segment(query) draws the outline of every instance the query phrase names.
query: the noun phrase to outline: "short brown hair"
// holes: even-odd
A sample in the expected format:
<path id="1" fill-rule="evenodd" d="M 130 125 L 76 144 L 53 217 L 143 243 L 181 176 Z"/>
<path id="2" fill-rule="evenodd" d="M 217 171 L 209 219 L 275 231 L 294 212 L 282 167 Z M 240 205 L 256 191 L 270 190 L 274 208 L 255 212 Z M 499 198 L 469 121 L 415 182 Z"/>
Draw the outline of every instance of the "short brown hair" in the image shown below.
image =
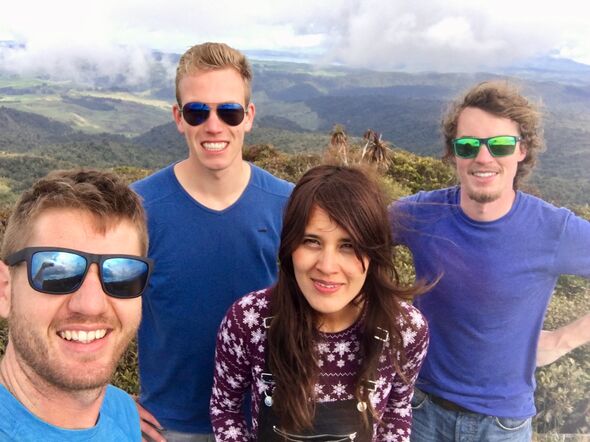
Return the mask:
<path id="1" fill-rule="evenodd" d="M 126 185 L 124 181 L 112 172 L 83 169 L 53 171 L 38 181 L 19 198 L 9 218 L 2 243 L 2 259 L 24 247 L 33 231 L 34 223 L 41 213 L 50 209 L 75 209 L 89 212 L 94 216 L 96 228 L 102 232 L 124 220 L 129 220 L 136 227 L 140 243 L 142 254 L 147 254 L 148 239 L 145 214 L 139 196 Z"/>
<path id="2" fill-rule="evenodd" d="M 249 104 L 251 96 L 252 68 L 244 54 L 237 50 L 223 43 L 206 42 L 189 48 L 181 57 L 177 66 L 175 83 L 176 99 L 179 106 L 182 106 L 179 90 L 179 83 L 184 76 L 193 74 L 197 71 L 202 70 L 208 71 L 229 68 L 235 69 L 241 76 L 245 85 L 245 105 Z"/>
<path id="3" fill-rule="evenodd" d="M 522 141 L 527 153 L 525 159 L 519 163 L 513 185 L 514 189 L 518 189 L 518 184 L 530 173 L 536 164 L 538 155 L 544 148 L 543 132 L 541 124 L 541 113 L 538 106 L 523 96 L 515 85 L 507 81 L 492 81 L 481 83 L 471 88 L 462 96 L 450 105 L 442 121 L 442 128 L 445 144 L 445 150 L 442 159 L 450 163 L 454 162 L 454 156 L 452 142 L 456 137 L 458 121 L 461 113 L 467 107 L 477 108 L 503 118 L 507 118 L 517 123 Z"/>

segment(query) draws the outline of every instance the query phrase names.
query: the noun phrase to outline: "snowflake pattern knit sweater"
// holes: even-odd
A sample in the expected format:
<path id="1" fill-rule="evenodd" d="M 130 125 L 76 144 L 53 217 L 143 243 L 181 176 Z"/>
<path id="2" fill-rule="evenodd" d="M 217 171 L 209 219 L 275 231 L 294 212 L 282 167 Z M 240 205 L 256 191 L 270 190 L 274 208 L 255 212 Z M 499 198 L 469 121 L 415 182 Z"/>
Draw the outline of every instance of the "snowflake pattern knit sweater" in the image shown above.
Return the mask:
<path id="1" fill-rule="evenodd" d="M 270 290 L 266 289 L 248 294 L 234 303 L 221 323 L 217 339 L 214 385 L 211 400 L 211 418 L 216 441 L 247 442 L 256 440 L 258 414 L 261 401 L 268 386 L 261 378 L 265 363 L 266 335 L 265 318 L 270 318 Z M 354 399 L 355 374 L 358 369 L 361 323 L 358 321 L 346 330 L 336 333 L 321 333 L 322 340 L 317 344 L 321 372 L 315 388 L 318 402 L 327 402 Z M 370 394 L 371 402 L 382 422 L 374 422 L 374 441 L 395 442 L 409 441 L 412 415 L 410 401 L 414 391 L 396 375 L 384 352 L 380 359 L 375 391 Z M 411 325 L 401 319 L 403 343 L 408 360 L 403 368 L 410 378 L 413 384 L 426 354 L 428 343 L 428 329 L 425 319 L 418 310 L 409 304 L 401 303 L 408 315 Z M 242 403 L 247 389 L 251 389 L 252 401 L 252 421 L 249 429 L 242 411 Z"/>

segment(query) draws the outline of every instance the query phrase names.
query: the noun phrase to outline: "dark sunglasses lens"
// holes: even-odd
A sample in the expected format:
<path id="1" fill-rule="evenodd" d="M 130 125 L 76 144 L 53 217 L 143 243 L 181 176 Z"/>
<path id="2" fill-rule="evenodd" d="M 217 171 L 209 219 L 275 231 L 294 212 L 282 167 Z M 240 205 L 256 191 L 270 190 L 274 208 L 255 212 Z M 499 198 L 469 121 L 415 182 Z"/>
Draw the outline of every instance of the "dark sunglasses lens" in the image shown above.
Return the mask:
<path id="1" fill-rule="evenodd" d="M 488 146 L 491 153 L 495 157 L 511 155 L 513 153 L 514 153 L 517 141 L 515 137 L 509 136 L 501 136 L 497 137 L 491 138 L 488 141 Z"/>
<path id="2" fill-rule="evenodd" d="M 237 103 L 226 103 L 218 105 L 217 110 L 217 114 L 222 121 L 231 126 L 236 126 L 240 124 L 244 119 L 245 113 L 243 106 Z"/>
<path id="3" fill-rule="evenodd" d="M 73 292 L 81 285 L 86 271 L 87 265 L 86 259 L 79 255 L 73 253 L 57 251 L 45 251 L 34 253 L 31 259 L 30 274 L 30 279 L 34 289 L 43 292 L 51 294 L 65 294 Z"/>
<path id="4" fill-rule="evenodd" d="M 146 285 L 149 271 L 148 264 L 140 260 L 129 258 L 109 258 L 103 262 L 101 271 L 105 290 L 109 295 L 119 298 L 132 298 L 141 295 Z"/>
<path id="5" fill-rule="evenodd" d="M 454 141 L 454 147 L 455 153 L 458 157 L 465 158 L 472 158 L 476 157 L 480 147 L 480 140 L 473 138 L 462 138 Z"/>
<path id="6" fill-rule="evenodd" d="M 189 125 L 193 126 L 197 126 L 205 122 L 209 116 L 210 108 L 206 104 L 202 103 L 194 102 L 186 103 L 183 107 L 182 113 L 185 120 Z"/>

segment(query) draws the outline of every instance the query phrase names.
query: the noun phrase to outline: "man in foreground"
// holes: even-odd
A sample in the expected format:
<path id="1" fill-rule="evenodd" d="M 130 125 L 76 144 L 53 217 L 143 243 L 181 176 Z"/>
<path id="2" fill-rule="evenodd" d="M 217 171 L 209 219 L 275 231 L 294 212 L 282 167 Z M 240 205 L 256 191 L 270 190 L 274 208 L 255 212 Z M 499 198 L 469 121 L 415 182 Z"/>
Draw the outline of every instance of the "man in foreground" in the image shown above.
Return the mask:
<path id="1" fill-rule="evenodd" d="M 9 339 L 4 356 L 0 362 L 0 439 L 20 441 L 71 441 L 76 440 L 139 441 L 141 437 L 137 410 L 131 397 L 108 383 L 123 352 L 134 335 L 139 324 L 141 312 L 141 297 L 150 273 L 151 261 L 143 257 L 147 250 L 147 236 L 144 213 L 138 196 L 115 176 L 108 173 L 80 170 L 55 172 L 42 179 L 20 197 L 8 222 L 3 241 L 0 268 L 0 315 L 8 319 Z"/>
<path id="2" fill-rule="evenodd" d="M 251 101 L 252 70 L 244 55 L 222 43 L 204 43 L 191 48 L 180 58 L 176 78 L 176 103 L 172 110 L 177 129 L 186 138 L 188 157 L 133 185 L 143 198 L 148 217 L 150 241 L 149 255 L 157 265 L 144 299 L 143 316 L 138 337 L 141 392 L 139 408 L 144 436 L 157 441 L 214 441 L 209 417 L 209 401 L 212 389 L 216 332 L 222 319 L 232 302 L 246 293 L 272 285 L 277 275 L 277 253 L 282 223 L 283 207 L 293 186 L 242 159 L 244 135 L 252 129 L 256 108 Z"/>
<path id="3" fill-rule="evenodd" d="M 415 303 L 429 321 L 431 340 L 426 360 L 420 373 L 413 401 L 414 414 L 412 441 L 529 441 L 531 437 L 531 418 L 535 413 L 534 396 L 537 347 L 546 309 L 557 280 L 562 273 L 590 277 L 590 224 L 566 209 L 559 209 L 533 196 L 519 191 L 518 186 L 535 164 L 537 155 L 543 144 L 538 111 L 514 87 L 506 83 L 496 82 L 477 85 L 451 107 L 444 119 L 445 158 L 455 165 L 460 186 L 431 192 L 421 192 L 401 201 L 390 209 L 405 212 L 407 227 L 397 238 L 413 252 L 417 277 L 431 280 L 441 277 L 432 291 L 418 298 Z M 539 345 L 542 362 L 549 362 L 565 352 L 551 337 L 559 333 L 546 334 Z M 575 333 L 579 326 L 562 329 L 565 334 Z M 588 314 L 578 321 L 588 323 Z M 587 338 L 574 340 L 580 346 Z"/>

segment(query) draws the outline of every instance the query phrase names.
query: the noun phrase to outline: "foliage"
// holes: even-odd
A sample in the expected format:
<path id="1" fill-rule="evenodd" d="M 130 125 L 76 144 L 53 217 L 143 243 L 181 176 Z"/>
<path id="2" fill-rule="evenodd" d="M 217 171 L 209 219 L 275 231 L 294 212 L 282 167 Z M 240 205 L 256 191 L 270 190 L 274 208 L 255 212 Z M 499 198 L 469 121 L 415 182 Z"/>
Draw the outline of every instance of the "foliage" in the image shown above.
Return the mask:
<path id="1" fill-rule="evenodd" d="M 425 157 L 416 155 L 399 149 L 395 149 L 392 154 L 389 166 L 386 172 L 392 179 L 408 188 L 412 194 L 421 190 L 431 190 L 451 186 L 455 181 L 455 177 L 453 169 L 442 162 L 431 157 Z"/>
<path id="2" fill-rule="evenodd" d="M 537 380 L 536 403 L 538 411 L 535 421 L 536 430 L 543 433 L 553 431 L 557 431 L 561 433 L 590 433 L 590 345 L 585 345 L 575 350 L 552 364 L 537 370 Z M 544 329 L 554 329 L 574 320 L 583 314 L 590 311 L 590 282 L 579 277 L 567 276 L 562 276 L 559 281 L 544 323 Z"/>

